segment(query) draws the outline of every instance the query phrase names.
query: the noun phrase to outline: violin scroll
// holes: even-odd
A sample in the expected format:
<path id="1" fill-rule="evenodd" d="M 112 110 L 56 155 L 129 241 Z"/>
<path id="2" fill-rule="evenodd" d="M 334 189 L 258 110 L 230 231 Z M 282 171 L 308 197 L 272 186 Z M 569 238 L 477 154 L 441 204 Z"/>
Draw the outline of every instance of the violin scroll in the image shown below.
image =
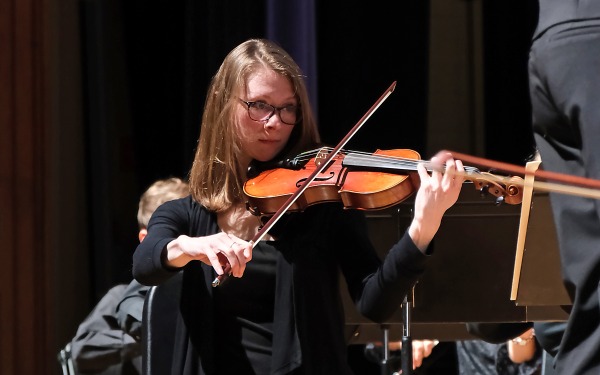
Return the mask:
<path id="1" fill-rule="evenodd" d="M 523 191 L 522 187 L 524 186 L 523 179 L 517 176 L 507 177 L 502 177 L 486 172 L 480 172 L 475 176 L 468 176 L 465 178 L 472 181 L 476 189 L 483 193 L 491 194 L 497 198 L 496 204 L 500 204 L 504 202 L 515 205 L 522 203 Z"/>

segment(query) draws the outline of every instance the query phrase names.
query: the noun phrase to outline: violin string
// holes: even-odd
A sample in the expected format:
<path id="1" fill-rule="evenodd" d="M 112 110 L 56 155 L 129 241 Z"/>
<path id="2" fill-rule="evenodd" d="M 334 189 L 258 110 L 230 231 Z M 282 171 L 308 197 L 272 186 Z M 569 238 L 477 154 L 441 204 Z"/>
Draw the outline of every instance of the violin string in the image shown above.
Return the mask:
<path id="1" fill-rule="evenodd" d="M 436 168 L 432 168 L 429 161 L 421 160 L 416 160 L 414 159 L 396 156 L 371 154 L 359 152 L 357 153 L 353 152 L 346 157 L 350 156 L 353 158 L 362 161 L 363 164 L 375 167 L 384 165 L 395 169 L 411 171 L 416 171 L 419 164 L 423 164 L 430 171 Z M 445 170 L 445 167 L 441 168 Z"/>
<path id="2" fill-rule="evenodd" d="M 374 154 L 360 153 L 354 153 L 353 151 L 352 156 L 358 155 L 357 158 L 362 160 L 366 162 L 369 161 L 375 161 L 381 163 L 388 163 L 388 164 L 400 167 L 408 168 L 412 170 L 416 170 L 417 165 L 421 163 L 425 163 L 427 162 L 417 160 L 400 157 L 394 156 L 386 156 Z"/>
<path id="3" fill-rule="evenodd" d="M 352 152 L 350 155 L 356 159 L 362 160 L 366 165 L 368 161 L 373 161 L 382 164 L 399 169 L 412 170 L 417 170 L 417 166 L 422 163 L 426 168 L 429 172 L 436 170 L 442 172 L 446 171 L 445 165 L 440 168 L 431 163 L 431 161 L 425 160 L 418 160 L 391 155 L 382 155 L 357 152 Z M 476 167 L 464 166 L 465 170 L 468 174 L 482 174 Z"/>
<path id="4" fill-rule="evenodd" d="M 382 164 L 401 170 L 416 171 L 419 164 L 424 164 L 428 171 L 438 170 L 445 173 L 445 165 L 441 168 L 437 168 L 428 160 L 420 160 L 393 155 L 377 154 L 361 151 L 351 151 L 343 149 L 338 153 L 341 154 L 350 155 L 356 160 L 360 160 L 363 164 L 376 163 Z M 334 149 L 330 147 L 323 147 L 303 152 L 292 159 L 297 162 L 304 163 L 312 159 L 320 153 L 332 151 Z M 477 168 L 473 167 L 465 166 L 465 170 L 470 174 L 480 174 L 481 172 Z M 377 165 L 370 165 L 375 167 Z"/>
<path id="5" fill-rule="evenodd" d="M 364 160 L 373 160 L 378 159 L 382 161 L 382 162 L 387 161 L 391 162 L 396 161 L 397 165 L 404 165 L 403 163 L 408 166 L 416 168 L 416 165 L 420 163 L 429 163 L 426 161 L 419 161 L 414 159 L 406 158 L 390 155 L 379 155 L 367 152 L 361 151 L 351 151 L 342 149 L 339 153 L 342 154 L 346 154 L 359 155 L 364 157 Z M 299 161 L 307 161 L 311 159 L 317 155 L 321 152 L 328 152 L 333 149 L 330 147 L 323 147 L 321 148 L 304 152 L 295 157 L 294 160 Z"/>

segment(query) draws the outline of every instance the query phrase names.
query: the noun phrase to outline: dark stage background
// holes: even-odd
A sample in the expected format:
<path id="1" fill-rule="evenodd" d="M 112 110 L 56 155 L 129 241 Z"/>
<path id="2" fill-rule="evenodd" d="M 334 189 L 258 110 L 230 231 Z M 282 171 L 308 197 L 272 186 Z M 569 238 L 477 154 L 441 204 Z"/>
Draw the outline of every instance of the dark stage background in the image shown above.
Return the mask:
<path id="1" fill-rule="evenodd" d="M 93 303 L 113 284 L 131 280 L 131 256 L 137 243 L 136 211 L 139 196 L 155 179 L 173 176 L 186 177 L 194 154 L 205 93 L 209 80 L 228 51 L 248 37 L 267 37 L 277 40 L 301 63 L 311 86 L 324 142 L 335 145 L 393 81 L 399 81 L 396 90 L 346 147 L 367 152 L 379 149 L 406 148 L 418 150 L 425 159 L 439 150 L 426 150 L 427 139 L 436 135 L 427 133 L 429 85 L 428 78 L 430 1 L 410 0 L 399 5 L 389 1 L 375 0 L 356 6 L 340 1 L 228 1 L 218 0 L 81 2 L 87 156 L 90 245 L 90 285 Z M 483 56 L 485 131 L 484 157 L 522 165 L 532 150 L 527 82 L 527 54 L 537 9 L 534 0 L 485 0 L 483 4 Z M 468 0 L 444 0 L 468 3 Z"/>
<path id="2" fill-rule="evenodd" d="M 172 176 L 186 177 L 195 149 L 207 83 L 228 51 L 248 37 L 269 37 L 279 42 L 294 56 L 306 73 L 324 141 L 334 146 L 393 81 L 399 82 L 395 91 L 346 147 L 369 152 L 377 149 L 406 148 L 418 151 L 425 160 L 442 148 L 522 165 L 533 150 L 527 82 L 527 56 L 537 12 L 537 0 L 409 0 L 398 3 L 380 0 L 359 3 L 309 0 L 178 0 L 7 0 L 0 9 L 0 85 L 0 154 L 0 242 L 5 246 L 0 264 L 0 333 L 0 357 L 3 373 L 59 373 L 56 354 L 74 335 L 78 325 L 113 284 L 130 282 L 132 255 L 137 243 L 136 211 L 140 194 L 156 179 Z M 387 237 L 379 230 L 376 239 Z"/>

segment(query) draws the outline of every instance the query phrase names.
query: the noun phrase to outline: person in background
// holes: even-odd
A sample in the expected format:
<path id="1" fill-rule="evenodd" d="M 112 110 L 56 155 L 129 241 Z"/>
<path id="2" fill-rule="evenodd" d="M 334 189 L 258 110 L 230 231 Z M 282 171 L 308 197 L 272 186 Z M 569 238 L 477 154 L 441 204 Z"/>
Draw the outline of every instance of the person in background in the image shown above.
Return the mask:
<path id="1" fill-rule="evenodd" d="M 540 375 L 542 367 L 541 349 L 536 340 L 533 328 L 529 328 L 519 335 L 503 343 L 491 343 L 477 339 L 443 343 L 453 346 L 453 357 L 431 356 L 435 353 L 434 349 L 441 343 L 437 340 L 412 340 L 412 354 L 413 374 L 418 375 L 428 375 L 432 374 L 455 375 Z M 401 374 L 401 359 L 402 341 L 394 341 L 389 344 L 391 358 L 396 362 L 397 374 Z M 381 351 L 381 345 L 376 347 Z"/>
<path id="2" fill-rule="evenodd" d="M 563 321 L 540 321 L 538 322 L 528 322 L 516 323 L 512 322 L 500 323 L 468 323 L 467 328 L 468 332 L 477 337 L 491 344 L 501 344 L 506 343 L 508 346 L 508 353 L 511 360 L 517 363 L 522 363 L 523 358 L 527 362 L 531 362 L 531 353 L 535 347 L 535 353 L 533 357 L 536 361 L 538 356 L 542 356 L 542 375 L 556 374 L 556 372 L 554 364 L 567 323 Z"/>
<path id="3" fill-rule="evenodd" d="M 533 333 L 533 329 L 529 328 L 524 332 L 514 338 L 504 342 L 498 343 L 493 343 L 478 339 L 470 340 L 461 340 L 456 342 L 459 373 L 461 375 L 541 375 L 542 365 L 542 350 L 537 342 Z"/>
<path id="4" fill-rule="evenodd" d="M 431 250 L 429 245 L 440 225 L 445 211 L 456 202 L 464 179 L 454 171 L 464 172 L 463 164 L 446 153 L 439 153 L 430 160 L 434 172 L 428 173 L 423 163 L 418 164 L 417 188 L 412 222 L 403 237 L 390 250 L 382 263 L 369 238 L 364 212 L 346 208 L 338 201 L 310 205 L 301 212 L 289 212 L 257 242 L 253 241 L 264 222 L 248 210 L 244 187 L 249 166 L 256 162 L 267 163 L 288 159 L 319 146 L 320 140 L 302 72 L 287 52 L 275 43 L 262 39 L 251 39 L 240 44 L 227 55 L 209 85 L 194 162 L 189 173 L 191 197 L 163 204 L 151 217 L 147 236 L 134 252 L 133 275 L 143 285 L 160 285 L 182 271 L 181 293 L 171 372 L 179 374 L 349 374 L 339 277 L 341 271 L 358 311 L 375 322 L 382 322 L 391 316 L 423 272 Z M 212 284 L 219 275 L 230 275 L 218 283 Z"/>
<path id="5" fill-rule="evenodd" d="M 188 183 L 174 177 L 168 179 L 156 181 L 145 191 L 140 200 L 137 218 L 140 230 L 138 237 L 141 244 L 148 232 L 148 224 L 151 217 L 154 212 L 159 206 L 168 201 L 186 197 L 190 194 Z M 136 338 L 136 341 L 140 341 L 142 326 L 143 303 L 149 287 L 141 284 L 134 279 L 130 283 L 124 292 L 122 299 L 116 308 L 116 314 L 119 325 L 123 331 Z"/>
<path id="6" fill-rule="evenodd" d="M 140 346 L 141 332 L 141 321 L 144 298 L 148 288 L 133 280 L 129 285 L 124 284 L 115 286 L 109 290 L 80 325 L 75 336 L 71 342 L 71 355 L 76 372 L 88 374 L 141 374 L 141 350 Z M 184 197 L 189 195 L 189 187 L 187 183 L 178 178 L 173 177 L 155 181 L 141 196 L 137 215 L 139 230 L 138 236 L 140 243 L 146 237 L 149 218 L 159 205 L 167 201 Z"/>
<path id="7" fill-rule="evenodd" d="M 529 55 L 529 79 L 533 135 L 542 160 L 541 168 L 547 171 L 600 180 L 600 108 L 598 104 L 600 89 L 600 1 L 562 0 L 539 0 L 539 14 L 537 27 L 534 33 Z M 552 192 L 550 198 L 560 252 L 563 281 L 572 302 L 572 307 L 556 359 L 557 374 L 600 374 L 600 200 Z"/>
<path id="8" fill-rule="evenodd" d="M 440 342 L 439 340 L 419 339 L 414 339 L 411 344 L 412 348 L 412 370 L 411 374 L 420 375 L 458 375 L 458 366 L 456 358 L 455 342 Z M 380 342 L 370 342 L 365 345 L 364 350 L 364 355 L 367 361 L 378 366 L 369 366 L 374 369 L 368 372 L 370 374 L 380 374 L 382 370 L 382 364 L 386 353 L 383 352 L 383 344 Z M 400 374 L 402 370 L 402 362 L 405 358 L 402 352 L 402 341 L 391 341 L 388 345 L 387 361 L 385 367 L 393 370 L 392 375 Z M 367 370 L 360 373 L 367 374 Z"/>

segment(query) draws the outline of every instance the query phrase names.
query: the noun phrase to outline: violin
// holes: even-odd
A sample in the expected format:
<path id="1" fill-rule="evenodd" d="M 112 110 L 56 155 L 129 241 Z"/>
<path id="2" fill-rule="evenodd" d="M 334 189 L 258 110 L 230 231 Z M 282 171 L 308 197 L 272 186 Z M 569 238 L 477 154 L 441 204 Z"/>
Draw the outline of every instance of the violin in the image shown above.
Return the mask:
<path id="1" fill-rule="evenodd" d="M 313 204 L 341 201 L 346 208 L 365 210 L 374 210 L 388 208 L 403 201 L 412 195 L 419 187 L 420 179 L 416 172 L 418 164 L 424 164 L 429 172 L 433 170 L 429 162 L 421 160 L 418 152 L 410 149 L 378 150 L 373 153 L 342 150 L 332 157 L 327 166 L 323 166 L 331 151 L 328 147 L 299 154 L 294 158 L 278 163 L 281 167 L 262 171 L 256 176 L 249 179 L 244 185 L 244 193 L 247 198 L 247 208 L 257 216 L 274 214 L 305 181 L 317 168 L 321 169 L 302 195 L 289 207 L 287 211 L 301 211 Z M 523 196 L 523 179 L 519 177 L 504 177 L 481 171 L 474 167 L 465 166 L 465 181 L 473 182 L 474 187 L 483 193 L 490 193 L 496 197 L 496 203 L 520 204 Z"/>

